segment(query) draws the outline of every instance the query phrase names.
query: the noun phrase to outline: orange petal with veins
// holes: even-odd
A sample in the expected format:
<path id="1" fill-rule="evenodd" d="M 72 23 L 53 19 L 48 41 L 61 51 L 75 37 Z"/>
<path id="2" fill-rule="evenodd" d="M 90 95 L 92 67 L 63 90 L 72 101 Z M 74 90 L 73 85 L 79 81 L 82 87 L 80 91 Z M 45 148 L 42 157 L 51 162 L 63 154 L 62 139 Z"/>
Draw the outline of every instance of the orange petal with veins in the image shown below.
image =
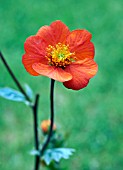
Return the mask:
<path id="1" fill-rule="evenodd" d="M 45 26 L 41 27 L 37 33 L 37 35 L 41 37 L 46 43 L 47 45 L 51 45 L 53 46 L 57 44 L 58 43 L 64 43 L 66 42 L 66 38 L 70 32 L 67 26 L 62 22 L 58 20 L 54 22 L 52 22 L 50 26 Z"/>
<path id="2" fill-rule="evenodd" d="M 88 83 L 90 79 L 91 78 L 95 75 L 98 69 L 98 67 L 96 63 L 91 59 L 83 59 L 85 60 L 78 61 L 73 63 L 67 67 L 65 68 L 65 72 L 66 71 L 72 75 L 72 79 L 69 81 L 63 83 L 65 87 L 75 90 L 79 90 L 87 86 Z"/>
<path id="3" fill-rule="evenodd" d="M 72 75 L 69 73 L 65 71 L 61 68 L 53 66 L 43 64 L 39 63 L 34 63 L 36 64 L 33 64 L 32 68 L 33 66 L 33 68 L 38 74 L 49 77 L 49 78 L 62 82 L 64 82 L 72 79 Z"/>
<path id="4" fill-rule="evenodd" d="M 94 46 L 92 42 L 90 42 L 92 35 L 86 30 L 75 30 L 71 32 L 67 38 L 67 44 L 69 44 L 69 47 L 71 52 L 75 52 L 75 53 L 77 60 L 81 60 L 87 58 L 94 58 L 94 54 L 95 54 L 94 50 Z"/>

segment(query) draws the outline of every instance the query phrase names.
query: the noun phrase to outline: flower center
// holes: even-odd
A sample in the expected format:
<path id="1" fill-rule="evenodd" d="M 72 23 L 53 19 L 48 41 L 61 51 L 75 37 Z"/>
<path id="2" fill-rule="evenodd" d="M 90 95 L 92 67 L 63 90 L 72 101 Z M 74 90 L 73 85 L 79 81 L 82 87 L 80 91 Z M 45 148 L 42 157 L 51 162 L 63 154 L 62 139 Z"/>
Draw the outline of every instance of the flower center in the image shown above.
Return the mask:
<path id="1" fill-rule="evenodd" d="M 54 46 L 49 45 L 46 49 L 47 53 L 46 58 L 48 59 L 49 63 L 49 65 L 54 66 L 61 67 L 63 68 L 70 64 L 76 60 L 75 53 L 76 52 L 71 53 L 69 49 L 69 45 L 66 45 L 64 44 L 59 43 Z"/>

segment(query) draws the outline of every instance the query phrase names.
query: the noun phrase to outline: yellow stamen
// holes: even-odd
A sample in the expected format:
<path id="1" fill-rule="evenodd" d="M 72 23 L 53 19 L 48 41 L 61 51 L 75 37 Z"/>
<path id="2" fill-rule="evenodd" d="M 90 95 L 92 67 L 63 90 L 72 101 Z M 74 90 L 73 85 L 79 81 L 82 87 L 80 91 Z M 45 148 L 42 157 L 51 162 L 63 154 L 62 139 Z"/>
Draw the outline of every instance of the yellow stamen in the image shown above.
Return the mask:
<path id="1" fill-rule="evenodd" d="M 61 67 L 63 68 L 70 64 L 76 60 L 75 53 L 76 52 L 71 53 L 69 49 L 69 45 L 65 45 L 65 44 L 58 43 L 58 44 L 55 45 L 57 46 L 53 46 L 49 45 L 46 49 L 47 53 L 46 58 L 48 59 L 49 63 L 49 65 L 54 66 Z"/>

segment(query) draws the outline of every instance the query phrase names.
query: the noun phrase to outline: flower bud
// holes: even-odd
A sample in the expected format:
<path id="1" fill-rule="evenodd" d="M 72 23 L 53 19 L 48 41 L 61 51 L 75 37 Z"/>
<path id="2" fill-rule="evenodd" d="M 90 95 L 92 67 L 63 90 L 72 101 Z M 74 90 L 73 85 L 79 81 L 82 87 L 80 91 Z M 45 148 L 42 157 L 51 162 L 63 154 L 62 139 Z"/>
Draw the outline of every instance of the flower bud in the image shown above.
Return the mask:
<path id="1" fill-rule="evenodd" d="M 49 120 L 43 120 L 41 123 L 41 129 L 43 133 L 48 133 L 50 127 L 51 121 Z M 56 129 L 56 125 L 54 123 L 53 127 L 53 131 L 57 130 Z"/>

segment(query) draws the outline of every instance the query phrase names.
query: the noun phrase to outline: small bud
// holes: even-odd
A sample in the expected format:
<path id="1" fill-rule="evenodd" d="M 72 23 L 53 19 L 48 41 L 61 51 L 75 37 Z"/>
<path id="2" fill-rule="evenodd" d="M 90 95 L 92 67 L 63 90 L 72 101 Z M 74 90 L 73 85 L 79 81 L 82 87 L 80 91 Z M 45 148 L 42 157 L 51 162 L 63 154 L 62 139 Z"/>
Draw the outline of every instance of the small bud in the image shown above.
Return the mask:
<path id="1" fill-rule="evenodd" d="M 50 127 L 51 121 L 49 120 L 45 120 L 41 122 L 41 126 L 40 126 L 43 133 L 48 133 Z M 53 131 L 57 130 L 56 129 L 56 125 L 54 123 L 53 127 Z"/>

